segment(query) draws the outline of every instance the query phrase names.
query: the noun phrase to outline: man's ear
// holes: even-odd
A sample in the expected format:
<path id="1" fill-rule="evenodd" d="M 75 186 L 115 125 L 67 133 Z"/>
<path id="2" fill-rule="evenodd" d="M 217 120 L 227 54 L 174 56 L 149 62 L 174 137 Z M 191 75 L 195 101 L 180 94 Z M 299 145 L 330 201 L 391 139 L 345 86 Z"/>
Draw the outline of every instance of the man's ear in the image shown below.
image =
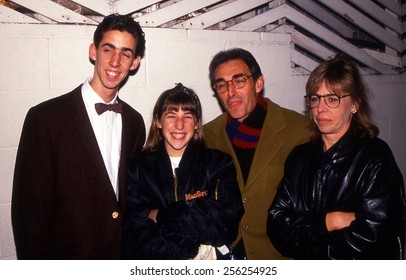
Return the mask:
<path id="1" fill-rule="evenodd" d="M 131 71 L 135 70 L 139 65 L 141 60 L 141 57 L 140 56 L 136 56 L 132 63 L 131 67 L 130 68 Z"/>
<path id="2" fill-rule="evenodd" d="M 94 43 L 92 43 L 91 45 L 90 43 L 89 50 L 89 57 L 92 61 L 96 61 L 96 47 Z"/>
<path id="3" fill-rule="evenodd" d="M 256 80 L 255 87 L 256 93 L 261 93 L 264 88 L 264 86 L 265 80 L 263 75 L 262 74 L 259 78 L 258 76 L 257 82 Z"/>

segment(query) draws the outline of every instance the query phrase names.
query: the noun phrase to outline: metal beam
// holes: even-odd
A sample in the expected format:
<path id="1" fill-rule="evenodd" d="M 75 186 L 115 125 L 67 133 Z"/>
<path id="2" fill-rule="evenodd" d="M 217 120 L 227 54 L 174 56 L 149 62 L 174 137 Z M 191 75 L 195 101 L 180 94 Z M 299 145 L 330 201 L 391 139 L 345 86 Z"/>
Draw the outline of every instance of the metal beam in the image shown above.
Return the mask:
<path id="1" fill-rule="evenodd" d="M 92 24 L 96 24 L 98 23 L 92 20 L 87 17 L 81 15 L 54 2 L 49 0 L 34 0 L 36 1 L 28 0 L 13 0 L 13 2 L 31 10 L 46 17 L 51 19 L 59 23 L 69 23 Z"/>
<path id="2" fill-rule="evenodd" d="M 402 16 L 406 15 L 406 4 L 403 4 L 401 7 L 401 16 Z"/>
<path id="3" fill-rule="evenodd" d="M 157 27 L 165 23 L 169 22 L 178 18 L 186 15 L 192 12 L 194 12 L 203 8 L 221 1 L 217 0 L 195 0 L 191 1 L 184 1 L 178 2 L 166 7 L 139 17 L 135 19 L 143 26 L 153 27 Z"/>
<path id="4" fill-rule="evenodd" d="M 292 40 L 294 44 L 299 46 L 303 49 L 320 58 L 323 60 L 329 59 L 335 55 L 335 53 L 329 49 L 317 42 L 309 38 L 303 34 L 291 27 L 286 25 L 274 29 L 276 30 L 273 31 L 277 32 L 281 31 L 285 33 L 290 33 L 292 36 Z M 311 58 L 293 49 L 292 56 L 292 62 L 297 65 L 310 72 L 314 70 L 314 68 L 320 63 Z M 363 68 L 359 68 L 360 72 L 363 74 L 371 74 Z"/>
<path id="5" fill-rule="evenodd" d="M 317 36 L 321 40 L 348 54 L 360 62 L 368 66 L 373 69 L 382 74 L 397 74 L 397 72 L 388 66 L 377 60 L 358 48 L 336 34 L 300 13 L 296 10 L 286 5 L 286 17 L 293 22 L 299 26 Z"/>
<path id="6" fill-rule="evenodd" d="M 400 16 L 404 15 L 404 13 L 402 14 L 401 4 L 399 2 L 401 1 L 391 0 L 375 0 L 378 2 L 386 8 L 393 12 L 394 13 L 398 16 Z"/>
<path id="7" fill-rule="evenodd" d="M 324 4 L 335 11 L 335 12 L 348 19 L 354 24 L 368 33 L 372 36 L 394 49 L 400 52 L 404 49 L 403 45 L 400 39 L 393 35 L 389 32 L 373 21 L 347 4 L 342 1 L 330 0 L 317 0 Z"/>
<path id="8" fill-rule="evenodd" d="M 321 40 L 350 55 L 360 62 L 370 67 L 376 71 L 383 74 L 396 74 L 397 72 L 381 62 L 377 60 L 339 36 L 311 19 L 302 14 L 288 5 L 284 4 L 265 13 L 264 17 L 258 16 L 262 22 L 256 27 L 266 25 L 284 17 L 285 17 L 297 25 L 317 36 Z M 333 51 L 328 51 L 320 44 L 308 38 L 299 32 L 295 31 L 292 38 L 302 47 L 306 49 L 311 53 L 318 55 L 324 59 L 333 54 Z M 250 19 L 251 23 L 246 24 L 242 23 L 229 28 L 229 29 L 242 31 L 249 30 L 249 28 L 254 28 L 253 23 L 256 19 Z"/>
<path id="9" fill-rule="evenodd" d="M 295 50 L 293 50 L 291 56 L 291 61 L 295 64 L 299 66 L 304 69 L 306 69 L 309 73 L 313 71 L 313 70 L 320 64 L 307 56 Z"/>
<path id="10" fill-rule="evenodd" d="M 174 26 L 174 28 L 200 29 L 204 29 L 223 21 L 250 10 L 267 3 L 271 1 L 267 0 L 249 0 L 251 1 L 243 0 L 236 0 L 203 14 L 179 24 Z"/>
<path id="11" fill-rule="evenodd" d="M 25 15 L 18 12 L 5 6 L 1 5 L 0 6 L 0 14 L 1 22 L 4 23 L 41 23 L 41 22 Z"/>
<path id="12" fill-rule="evenodd" d="M 332 27 L 335 30 L 341 34 L 345 37 L 353 37 L 354 33 L 354 29 L 345 24 L 341 21 L 337 19 L 337 17 L 332 15 L 332 13 L 322 8 L 318 3 L 314 1 L 304 0 L 289 0 L 313 16 L 317 15 L 317 19 L 328 26 Z"/>
<path id="13" fill-rule="evenodd" d="M 117 0 L 119 1 L 114 1 L 113 5 L 114 7 L 114 11 L 115 13 L 124 14 L 129 14 L 134 12 L 145 8 L 161 2 L 162 1 L 152 0 L 136 0 L 138 1 L 132 0 Z"/>
<path id="14" fill-rule="evenodd" d="M 265 12 L 254 17 L 252 17 L 240 23 L 233 25 L 228 28 L 224 29 L 227 31 L 254 31 L 266 25 L 276 21 L 282 18 L 286 17 L 286 5 L 281 5 Z"/>
<path id="15" fill-rule="evenodd" d="M 394 17 L 371 1 L 370 1 L 348 0 L 356 6 L 360 8 L 365 12 L 381 23 L 399 34 L 403 33 L 402 32 L 401 20 L 398 18 Z"/>
<path id="16" fill-rule="evenodd" d="M 381 61 L 387 65 L 389 65 L 393 66 L 397 68 L 402 68 L 402 64 L 401 59 L 400 57 L 377 51 L 376 51 L 369 49 L 361 49 L 366 52 L 380 61 Z"/>
<path id="17" fill-rule="evenodd" d="M 113 13 L 113 4 L 111 0 L 72 0 L 78 4 L 96 12 L 104 16 L 106 16 Z"/>
<path id="18" fill-rule="evenodd" d="M 319 43 L 308 37 L 296 30 L 292 27 L 285 25 L 284 25 L 283 29 L 292 35 L 292 40 L 294 44 L 299 46 L 307 51 L 324 60 L 325 60 L 335 55 L 335 54 L 332 50 L 327 48 Z"/>

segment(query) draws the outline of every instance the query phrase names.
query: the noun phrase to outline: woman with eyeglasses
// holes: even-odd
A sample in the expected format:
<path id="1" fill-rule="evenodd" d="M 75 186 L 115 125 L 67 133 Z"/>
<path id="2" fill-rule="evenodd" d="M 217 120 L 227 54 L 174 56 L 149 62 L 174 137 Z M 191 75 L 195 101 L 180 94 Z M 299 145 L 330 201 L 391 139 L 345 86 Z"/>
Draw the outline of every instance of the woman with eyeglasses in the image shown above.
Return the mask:
<path id="1" fill-rule="evenodd" d="M 279 252 L 285 256 L 300 259 L 404 259 L 403 247 L 405 235 L 405 200 L 403 179 L 389 146 L 378 137 L 379 130 L 371 119 L 367 88 L 356 66 L 347 55 L 339 54 L 333 58 L 322 63 L 312 72 L 307 82 L 305 98 L 312 124 L 310 131 L 310 141 L 295 148 L 285 163 L 285 173 L 269 211 L 267 224 L 268 236 Z"/>
<path id="2" fill-rule="evenodd" d="M 221 252 L 224 245 L 228 245 L 236 238 L 239 222 L 244 212 L 235 169 L 232 159 L 228 154 L 205 147 L 202 126 L 202 108 L 198 97 L 193 91 L 179 83 L 174 88 L 164 91 L 157 100 L 153 112 L 153 118 L 146 144 L 141 155 L 131 160 L 128 165 L 128 182 L 126 196 L 126 213 L 124 231 L 124 258 L 129 259 L 217 259 L 217 251 Z"/>

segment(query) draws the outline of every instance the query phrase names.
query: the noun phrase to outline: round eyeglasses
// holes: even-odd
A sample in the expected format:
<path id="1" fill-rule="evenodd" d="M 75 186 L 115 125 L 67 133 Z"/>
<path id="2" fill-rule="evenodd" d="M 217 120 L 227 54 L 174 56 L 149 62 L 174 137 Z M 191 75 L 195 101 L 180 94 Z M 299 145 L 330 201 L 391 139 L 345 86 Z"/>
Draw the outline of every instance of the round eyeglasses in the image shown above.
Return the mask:
<path id="1" fill-rule="evenodd" d="M 345 95 L 331 94 L 322 95 L 314 94 L 310 94 L 305 96 L 304 96 L 306 100 L 306 103 L 309 108 L 315 108 L 319 106 L 320 100 L 322 98 L 323 98 L 326 105 L 330 108 L 336 108 L 340 105 L 341 99 L 350 96 L 350 94 Z"/>
<path id="2" fill-rule="evenodd" d="M 228 91 L 229 83 L 231 82 L 236 89 L 240 89 L 244 87 L 246 83 L 247 80 L 252 77 L 252 75 L 248 76 L 244 75 L 245 74 L 241 74 L 233 77 L 231 80 L 227 81 L 223 80 L 219 80 L 214 83 L 213 87 L 218 94 L 222 94 Z"/>

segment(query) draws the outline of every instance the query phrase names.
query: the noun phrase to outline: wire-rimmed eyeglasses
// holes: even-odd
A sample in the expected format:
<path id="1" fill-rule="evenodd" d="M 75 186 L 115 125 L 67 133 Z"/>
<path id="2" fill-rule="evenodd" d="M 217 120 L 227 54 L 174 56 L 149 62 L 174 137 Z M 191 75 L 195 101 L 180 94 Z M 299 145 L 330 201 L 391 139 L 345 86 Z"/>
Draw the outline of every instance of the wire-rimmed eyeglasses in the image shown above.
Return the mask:
<path id="1" fill-rule="evenodd" d="M 323 98 L 326 105 L 330 108 L 336 108 L 340 105 L 341 99 L 350 96 L 350 94 L 343 95 L 333 94 L 320 95 L 316 94 L 310 94 L 304 96 L 306 100 L 306 103 L 309 108 L 315 108 L 319 106 L 320 100 L 322 98 Z"/>
<path id="2" fill-rule="evenodd" d="M 224 80 L 219 80 L 214 83 L 213 87 L 215 91 L 219 94 L 221 94 L 227 92 L 228 90 L 229 83 L 231 82 L 236 89 L 240 89 L 244 87 L 246 83 L 247 80 L 252 77 L 252 75 L 248 76 L 247 76 L 243 74 L 242 74 L 234 76 L 231 80 L 226 81 Z"/>

